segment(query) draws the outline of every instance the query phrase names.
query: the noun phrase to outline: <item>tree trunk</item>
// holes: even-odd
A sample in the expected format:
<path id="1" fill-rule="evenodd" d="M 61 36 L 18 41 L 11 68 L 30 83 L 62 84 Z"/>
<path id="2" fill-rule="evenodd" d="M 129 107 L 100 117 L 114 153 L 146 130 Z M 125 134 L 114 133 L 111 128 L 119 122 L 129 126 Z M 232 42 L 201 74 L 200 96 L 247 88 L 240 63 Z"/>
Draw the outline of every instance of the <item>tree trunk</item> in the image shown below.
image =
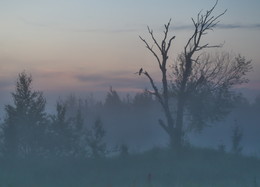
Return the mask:
<path id="1" fill-rule="evenodd" d="M 183 139 L 184 135 L 183 128 L 183 122 L 185 105 L 186 95 L 186 89 L 187 83 L 191 73 L 192 69 L 192 61 L 190 55 L 186 55 L 185 60 L 185 68 L 183 74 L 183 76 L 180 89 L 177 98 L 177 110 L 176 119 L 175 138 L 175 145 L 176 149 L 180 149 L 183 145 Z"/>
<path id="2" fill-rule="evenodd" d="M 176 139 L 174 140 L 175 144 L 174 146 L 175 146 L 177 150 L 181 149 L 181 148 L 183 145 L 183 138 L 184 134 L 183 129 L 183 124 L 184 108 L 184 102 L 185 104 L 184 96 L 182 95 L 180 95 L 177 103 L 177 108 L 176 121 L 175 136 L 174 138 Z"/>

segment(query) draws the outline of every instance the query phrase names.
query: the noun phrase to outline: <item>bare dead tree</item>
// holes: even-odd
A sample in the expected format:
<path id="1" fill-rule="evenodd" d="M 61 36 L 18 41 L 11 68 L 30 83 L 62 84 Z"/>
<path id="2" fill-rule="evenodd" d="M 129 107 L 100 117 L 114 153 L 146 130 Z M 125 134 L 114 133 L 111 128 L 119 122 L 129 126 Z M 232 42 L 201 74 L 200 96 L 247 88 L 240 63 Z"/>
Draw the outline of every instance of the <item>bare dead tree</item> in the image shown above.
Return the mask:
<path id="1" fill-rule="evenodd" d="M 250 65 L 250 61 L 246 61 L 244 57 L 238 56 L 231 64 L 224 54 L 223 56 L 224 60 L 219 55 L 219 59 L 211 59 L 210 56 L 202 55 L 206 49 L 213 48 L 219 48 L 223 44 L 211 45 L 208 43 L 202 44 L 203 37 L 215 28 L 219 21 L 219 18 L 226 13 L 226 10 L 217 16 L 212 15 L 218 2 L 217 0 L 212 8 L 204 13 L 200 12 L 197 15 L 196 19 L 191 18 L 194 26 L 194 31 L 184 47 L 184 51 L 179 56 L 177 62 L 173 67 L 173 75 L 170 82 L 167 74 L 168 58 L 168 53 L 175 36 L 168 37 L 171 19 L 165 26 L 163 38 L 160 44 L 154 36 L 153 31 L 148 26 L 148 31 L 154 44 L 150 45 L 146 40 L 141 37 L 140 38 L 144 43 L 146 47 L 153 55 L 158 63 L 161 74 L 161 80 L 162 90 L 159 90 L 150 74 L 146 71 L 142 71 L 142 74 L 148 78 L 153 90 L 151 93 L 158 99 L 163 109 L 166 118 L 166 122 L 159 118 L 159 123 L 169 136 L 171 146 L 177 149 L 181 148 L 183 144 L 183 138 L 185 133 L 183 128 L 185 108 L 187 108 L 187 102 L 192 95 L 191 93 L 196 90 L 203 87 L 202 85 L 209 85 L 206 90 L 210 93 L 213 93 L 215 87 L 215 91 L 214 93 L 222 91 L 219 95 L 223 94 L 226 91 L 232 86 L 246 82 L 244 75 L 251 69 Z M 173 114 L 170 108 L 169 100 L 172 95 L 177 102 L 175 108 L 177 112 Z M 156 50 L 152 49 L 155 44 Z M 169 89 L 171 85 L 171 91 Z"/>
<path id="2" fill-rule="evenodd" d="M 158 42 L 155 38 L 152 30 L 148 27 L 148 31 L 152 39 L 160 53 L 160 55 L 158 55 L 151 45 L 144 39 L 140 36 L 140 38 L 145 44 L 147 49 L 153 54 L 157 61 L 159 68 L 161 72 L 162 84 L 162 91 L 159 91 L 158 87 L 155 84 L 153 79 L 147 71 L 143 71 L 143 74 L 148 78 L 153 89 L 153 92 L 150 92 L 157 98 L 161 105 L 163 109 L 167 122 L 166 124 L 162 119 L 159 119 L 159 123 L 161 127 L 165 130 L 168 135 L 170 136 L 171 144 L 173 143 L 174 135 L 174 121 L 170 110 L 169 103 L 169 96 L 167 72 L 168 53 L 175 36 L 171 36 L 168 40 L 168 36 L 170 25 L 171 19 L 165 26 L 164 33 L 164 37 L 160 45 Z"/>

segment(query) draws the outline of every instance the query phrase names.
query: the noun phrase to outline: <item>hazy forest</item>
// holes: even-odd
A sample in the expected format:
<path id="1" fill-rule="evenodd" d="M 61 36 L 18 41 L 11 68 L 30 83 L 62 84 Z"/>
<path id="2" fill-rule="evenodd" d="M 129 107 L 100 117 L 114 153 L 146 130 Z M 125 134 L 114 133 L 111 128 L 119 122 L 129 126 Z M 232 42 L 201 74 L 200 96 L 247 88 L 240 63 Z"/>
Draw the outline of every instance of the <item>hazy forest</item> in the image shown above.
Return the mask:
<path id="1" fill-rule="evenodd" d="M 30 72 L 22 71 L 17 77 L 15 88 L 10 94 L 13 102 L 5 106 L 5 114 L 1 120 L 0 143 L 0 187 L 68 186 L 111 187 L 242 187 L 255 187 L 260 186 L 260 149 L 259 145 L 260 137 L 259 117 L 260 105 L 260 94 L 251 102 L 237 90 L 237 86 L 249 82 L 246 76 L 253 68 L 250 61 L 241 55 L 231 54 L 227 52 L 215 53 L 213 50 L 221 48 L 223 44 L 212 44 L 202 39 L 212 33 L 225 11 L 217 15 L 213 14 L 217 3 L 209 10 L 200 12 L 192 20 L 194 31 L 183 48 L 183 51 L 173 63 L 168 57 L 175 37 L 170 31 L 171 20 L 165 24 L 161 40 L 154 36 L 152 28 L 148 27 L 149 38 L 140 37 L 141 43 L 154 58 L 154 63 L 158 64 L 159 81 L 152 76 L 144 67 L 137 67 L 136 78 L 145 77 L 150 86 L 139 93 L 122 96 L 111 86 L 102 102 L 89 95 L 82 99 L 72 94 L 64 98 L 57 98 L 55 111 L 47 111 L 46 106 L 48 102 L 44 96 L 44 90 L 34 90 L 33 85 L 37 84 Z"/>

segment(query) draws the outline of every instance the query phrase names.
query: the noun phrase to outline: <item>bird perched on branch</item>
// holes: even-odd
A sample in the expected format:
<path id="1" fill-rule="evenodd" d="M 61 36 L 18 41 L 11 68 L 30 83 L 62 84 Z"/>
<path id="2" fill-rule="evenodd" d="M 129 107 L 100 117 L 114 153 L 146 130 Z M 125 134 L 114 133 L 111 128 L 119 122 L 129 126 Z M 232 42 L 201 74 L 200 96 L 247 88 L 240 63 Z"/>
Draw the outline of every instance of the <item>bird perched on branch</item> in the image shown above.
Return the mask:
<path id="1" fill-rule="evenodd" d="M 138 74 L 141 75 L 143 71 L 143 68 L 140 69 Z"/>
<path id="2" fill-rule="evenodd" d="M 138 74 L 140 76 L 143 72 L 143 68 L 140 68 L 140 70 L 134 74 Z"/>

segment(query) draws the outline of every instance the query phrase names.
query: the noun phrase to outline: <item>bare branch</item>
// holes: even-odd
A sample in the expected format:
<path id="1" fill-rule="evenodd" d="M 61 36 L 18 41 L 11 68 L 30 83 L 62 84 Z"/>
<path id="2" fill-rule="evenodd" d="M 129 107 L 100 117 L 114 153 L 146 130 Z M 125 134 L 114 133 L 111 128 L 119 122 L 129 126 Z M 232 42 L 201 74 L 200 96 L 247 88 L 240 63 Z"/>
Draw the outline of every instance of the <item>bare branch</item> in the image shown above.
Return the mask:
<path id="1" fill-rule="evenodd" d="M 218 48 L 223 46 L 223 44 L 216 45 L 212 45 L 206 44 L 202 46 L 198 46 L 196 50 L 197 51 L 199 51 L 205 48 Z"/>
<path id="2" fill-rule="evenodd" d="M 168 51 L 171 45 L 172 40 L 176 38 L 175 37 L 174 35 L 173 38 L 172 36 L 168 42 L 167 48 L 166 49 L 166 53 L 168 53 Z"/>
<path id="3" fill-rule="evenodd" d="M 157 98 L 162 105 L 164 105 L 163 102 L 162 98 L 158 90 L 158 89 L 155 84 L 153 80 L 149 74 L 149 73 L 145 71 L 144 73 L 148 78 L 152 87 L 153 87 L 154 91 L 154 93 L 153 93 Z"/>
<path id="4" fill-rule="evenodd" d="M 225 14 L 227 10 L 216 16 L 211 16 L 218 2 L 218 0 L 217 0 L 213 7 L 204 14 L 200 14 L 202 13 L 200 11 L 197 15 L 197 19 L 196 21 L 192 18 L 191 17 L 194 27 L 194 31 L 192 35 L 189 39 L 187 43 L 184 48 L 184 50 L 185 56 L 190 57 L 196 52 L 206 48 L 211 48 L 220 47 L 223 45 L 211 45 L 207 44 L 200 46 L 201 39 L 203 35 L 206 35 L 208 30 L 213 30 L 214 27 L 219 23 L 218 19 L 223 15 Z M 189 50 L 188 48 L 189 46 Z"/>
<path id="5" fill-rule="evenodd" d="M 145 43 L 146 47 L 155 57 L 156 58 L 160 68 L 161 68 L 161 62 L 158 56 L 152 48 L 147 42 L 147 41 L 140 36 L 138 37 Z"/>
<path id="6" fill-rule="evenodd" d="M 168 25 L 165 25 L 164 37 L 162 41 L 161 46 L 162 52 L 165 51 L 166 41 L 168 34 L 170 24 L 171 20 L 171 18 L 168 23 L 166 24 Z"/>
<path id="7" fill-rule="evenodd" d="M 157 41 L 154 37 L 153 32 L 153 30 L 152 30 L 148 27 L 147 26 L 149 34 L 151 35 L 152 39 L 160 51 L 162 50 Z"/>

